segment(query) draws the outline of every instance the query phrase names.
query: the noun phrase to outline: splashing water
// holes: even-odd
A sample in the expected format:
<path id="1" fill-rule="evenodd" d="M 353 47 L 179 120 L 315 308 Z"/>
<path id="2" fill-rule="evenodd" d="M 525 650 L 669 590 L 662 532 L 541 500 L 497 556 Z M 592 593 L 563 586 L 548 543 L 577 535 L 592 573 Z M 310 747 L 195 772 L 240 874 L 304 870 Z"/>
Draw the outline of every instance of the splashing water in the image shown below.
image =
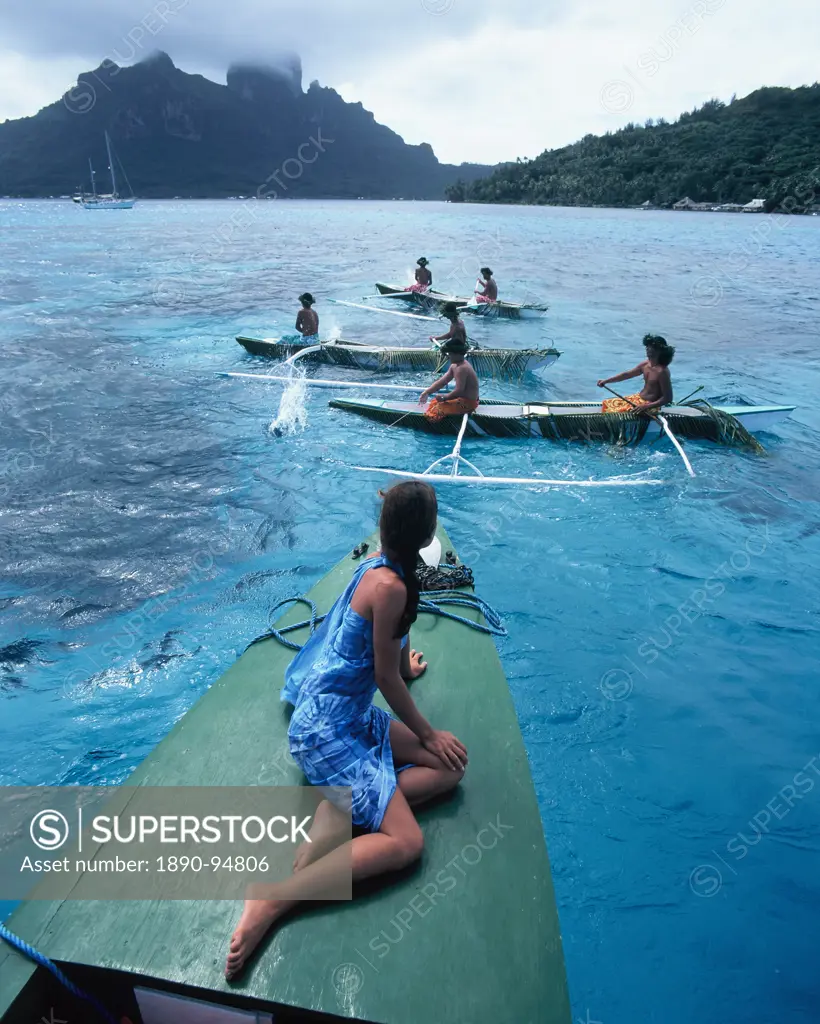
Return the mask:
<path id="1" fill-rule="evenodd" d="M 304 367 L 296 363 L 315 349 L 309 348 L 290 357 L 284 364 L 291 378 L 287 384 L 281 397 L 278 412 L 269 425 L 269 432 L 278 437 L 288 434 L 293 434 L 307 426 L 307 411 L 306 404 L 307 390 Z M 328 342 L 336 342 L 341 339 L 342 329 L 335 323 L 330 329 L 327 338 Z"/>
<path id="2" fill-rule="evenodd" d="M 307 426 L 307 409 L 306 405 L 307 389 L 304 368 L 291 366 L 291 380 L 285 387 L 281 397 L 278 411 L 268 427 L 270 433 L 279 436 L 286 434 L 293 434 Z"/>

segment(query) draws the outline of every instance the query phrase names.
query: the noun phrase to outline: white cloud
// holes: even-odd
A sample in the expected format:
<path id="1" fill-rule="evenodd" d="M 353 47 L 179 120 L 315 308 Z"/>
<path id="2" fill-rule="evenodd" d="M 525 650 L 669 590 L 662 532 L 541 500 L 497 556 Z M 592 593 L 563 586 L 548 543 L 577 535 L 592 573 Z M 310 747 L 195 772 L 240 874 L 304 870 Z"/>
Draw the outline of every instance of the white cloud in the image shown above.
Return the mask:
<path id="1" fill-rule="evenodd" d="M 489 0 L 308 0 L 164 0 L 173 13 L 135 49 L 132 30 L 161 8 L 161 0 L 79 0 L 69 10 L 61 0 L 39 0 L 36 11 L 20 4 L 3 13 L 4 35 L 16 51 L 0 62 L 0 119 L 30 114 L 61 95 L 81 71 L 95 67 L 103 57 L 139 57 L 158 46 L 169 51 L 179 67 L 223 81 L 227 64 L 292 48 L 304 57 L 305 78 L 336 86 L 347 100 L 360 101 L 410 142 L 430 142 L 442 160 L 492 162 L 526 156 L 649 117 L 673 117 L 713 96 L 743 95 L 762 85 L 811 83 L 817 77 L 816 40 L 820 31 L 820 7 L 815 0 L 781 0 L 775 7 L 765 0 L 623 0 L 615 7 L 601 0 L 506 1 L 500 5 Z"/>
<path id="2" fill-rule="evenodd" d="M 737 0 L 692 0 L 687 4 L 662 3 L 650 9 L 642 0 L 622 0 L 613 19 L 591 2 L 574 6 L 573 13 L 560 23 L 527 32 L 489 21 L 464 39 L 429 43 L 422 62 L 415 51 L 362 65 L 348 98 L 357 99 L 412 142 L 430 141 L 442 160 L 490 162 L 530 155 L 575 141 L 588 133 L 598 134 L 653 117 L 671 119 L 714 96 L 728 100 L 733 93 L 744 95 L 763 85 L 809 85 L 818 75 L 815 40 L 820 29 L 820 9 L 801 0 L 783 0 L 776 10 L 755 0 L 740 9 Z"/>
<path id="3" fill-rule="evenodd" d="M 78 70 L 76 60 L 68 59 L 36 59 L 8 50 L 0 50 L 0 121 L 32 115 L 57 99 L 75 83 Z"/>

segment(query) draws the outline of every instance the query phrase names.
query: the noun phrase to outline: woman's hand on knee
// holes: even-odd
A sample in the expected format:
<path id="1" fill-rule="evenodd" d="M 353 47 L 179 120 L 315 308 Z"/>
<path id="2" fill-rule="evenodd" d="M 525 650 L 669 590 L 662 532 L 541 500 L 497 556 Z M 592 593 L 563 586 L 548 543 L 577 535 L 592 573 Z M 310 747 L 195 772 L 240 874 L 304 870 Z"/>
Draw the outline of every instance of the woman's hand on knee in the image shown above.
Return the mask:
<path id="1" fill-rule="evenodd" d="M 440 759 L 445 767 L 462 773 L 468 762 L 467 751 L 463 744 L 451 733 L 443 730 L 434 730 L 430 736 L 423 743 L 424 748 Z"/>

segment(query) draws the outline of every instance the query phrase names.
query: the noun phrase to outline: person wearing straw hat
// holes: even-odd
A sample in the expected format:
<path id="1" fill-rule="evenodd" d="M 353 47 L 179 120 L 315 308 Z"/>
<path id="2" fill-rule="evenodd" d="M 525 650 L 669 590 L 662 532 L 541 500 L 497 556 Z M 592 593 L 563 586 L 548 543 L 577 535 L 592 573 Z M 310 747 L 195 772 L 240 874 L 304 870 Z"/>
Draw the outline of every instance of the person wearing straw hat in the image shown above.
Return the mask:
<path id="1" fill-rule="evenodd" d="M 497 301 L 498 297 L 498 288 L 493 276 L 493 271 L 487 267 L 483 267 L 480 271 L 485 281 L 478 282 L 475 291 L 477 303 L 491 303 Z"/>
<path id="2" fill-rule="evenodd" d="M 296 331 L 306 339 L 314 340 L 318 339 L 319 331 L 319 317 L 317 312 L 312 308 L 315 302 L 314 298 L 311 293 L 306 292 L 299 297 L 302 307 L 297 314 L 296 325 Z"/>
<path id="3" fill-rule="evenodd" d="M 415 283 L 406 290 L 413 293 L 422 294 L 428 291 L 432 285 L 433 281 L 432 274 L 428 267 L 429 261 L 426 257 L 422 257 L 417 260 L 417 267 L 415 271 Z"/>

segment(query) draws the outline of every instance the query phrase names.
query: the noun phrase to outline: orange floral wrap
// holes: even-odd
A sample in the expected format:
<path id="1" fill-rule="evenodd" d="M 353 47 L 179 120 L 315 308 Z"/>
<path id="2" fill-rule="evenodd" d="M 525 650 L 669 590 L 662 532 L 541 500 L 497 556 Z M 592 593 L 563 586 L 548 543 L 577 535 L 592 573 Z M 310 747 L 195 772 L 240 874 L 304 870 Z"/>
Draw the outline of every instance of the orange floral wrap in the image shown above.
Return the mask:
<path id="1" fill-rule="evenodd" d="M 628 399 L 617 398 L 607 399 L 602 402 L 602 413 L 622 413 L 631 412 L 634 406 L 643 404 L 643 400 L 640 393 L 628 396 Z"/>
<path id="2" fill-rule="evenodd" d="M 427 419 L 436 422 L 441 420 L 448 416 L 470 414 L 478 408 L 479 400 L 457 399 L 434 399 L 430 401 L 424 414 Z"/>

